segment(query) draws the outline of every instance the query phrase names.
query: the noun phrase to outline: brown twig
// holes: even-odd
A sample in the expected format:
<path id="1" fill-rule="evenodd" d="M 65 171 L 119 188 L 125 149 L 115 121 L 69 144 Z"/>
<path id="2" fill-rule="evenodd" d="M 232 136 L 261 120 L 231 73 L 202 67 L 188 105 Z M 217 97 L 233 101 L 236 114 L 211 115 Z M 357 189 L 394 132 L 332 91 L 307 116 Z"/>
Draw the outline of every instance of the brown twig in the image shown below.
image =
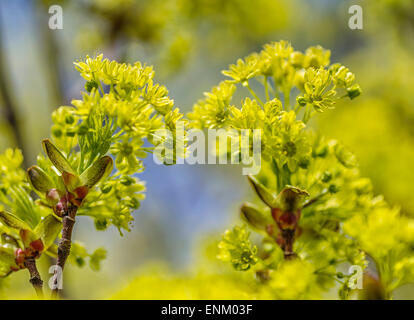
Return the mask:
<path id="1" fill-rule="evenodd" d="M 57 267 L 54 273 L 53 280 L 52 298 L 57 298 L 59 291 L 59 284 L 61 273 L 63 270 L 67 259 L 70 253 L 72 238 L 72 233 L 75 222 L 75 219 L 78 207 L 73 205 L 69 205 L 67 210 L 64 215 L 62 219 L 62 236 L 58 246 Z"/>
<path id="2" fill-rule="evenodd" d="M 284 253 L 284 259 L 287 260 L 291 260 L 297 257 L 296 253 L 293 252 L 293 246 L 295 234 L 296 230 L 291 230 L 287 229 L 289 230 L 282 230 L 281 235 L 283 239 L 283 243 L 281 247 Z"/>
<path id="3" fill-rule="evenodd" d="M 25 266 L 28 270 L 30 274 L 30 282 L 33 286 L 39 299 L 43 299 L 43 282 L 39 273 L 37 269 L 35 258 L 26 258 L 24 264 Z"/>

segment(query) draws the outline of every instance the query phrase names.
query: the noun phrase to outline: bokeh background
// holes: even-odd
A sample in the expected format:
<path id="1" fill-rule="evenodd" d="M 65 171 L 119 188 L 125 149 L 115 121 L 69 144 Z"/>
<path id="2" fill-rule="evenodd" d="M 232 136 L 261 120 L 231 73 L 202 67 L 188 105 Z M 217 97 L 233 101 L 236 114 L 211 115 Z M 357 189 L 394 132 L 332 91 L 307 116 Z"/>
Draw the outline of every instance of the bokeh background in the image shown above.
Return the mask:
<path id="1" fill-rule="evenodd" d="M 362 174 L 371 178 L 377 193 L 382 193 L 391 204 L 401 207 L 404 214 L 414 216 L 414 97 L 414 0 L 160 0 L 0 0 L 0 151 L 15 146 L 22 148 L 28 165 L 32 163 L 41 149 L 40 140 L 49 136 L 50 114 L 54 109 L 79 97 L 84 83 L 72 65 L 76 59 L 103 53 L 105 57 L 131 63 L 137 60 L 154 65 L 157 81 L 166 85 L 176 105 L 184 112 L 190 111 L 194 102 L 206 91 L 223 79 L 221 71 L 241 57 L 258 50 L 268 41 L 289 40 L 297 50 L 319 44 L 332 51 L 332 61 L 345 63 L 355 73 L 363 91 L 361 98 L 337 106 L 335 111 L 324 114 L 312 125 L 346 144 L 358 156 Z M 70 265 L 65 272 L 65 297 L 76 299 L 117 298 L 165 298 L 242 297 L 243 288 L 234 284 L 239 280 L 225 267 L 214 260 L 214 245 L 220 234 L 238 219 L 238 208 L 243 200 L 252 196 L 239 167 L 206 165 L 202 166 L 181 165 L 165 167 L 156 165 L 150 157 L 146 161 L 147 170 L 139 177 L 147 182 L 147 197 L 136 214 L 134 229 L 122 237 L 115 228 L 104 232 L 96 231 L 91 220 L 82 216 L 76 225 L 74 238 L 84 243 L 91 250 L 104 245 L 109 253 L 99 272 Z M 1 283 L 0 298 L 25 298 L 33 295 L 26 272 L 19 272 Z M 348 26 L 348 7 L 358 3 L 363 9 L 363 30 L 351 30 Z M 48 9 L 53 3 L 63 7 L 63 30 L 50 30 Z M 396 298 L 414 298 L 414 288 L 408 286 L 397 291 Z M 41 273 L 47 282 L 47 257 L 41 261 Z M 227 275 L 217 279 L 213 274 Z"/>

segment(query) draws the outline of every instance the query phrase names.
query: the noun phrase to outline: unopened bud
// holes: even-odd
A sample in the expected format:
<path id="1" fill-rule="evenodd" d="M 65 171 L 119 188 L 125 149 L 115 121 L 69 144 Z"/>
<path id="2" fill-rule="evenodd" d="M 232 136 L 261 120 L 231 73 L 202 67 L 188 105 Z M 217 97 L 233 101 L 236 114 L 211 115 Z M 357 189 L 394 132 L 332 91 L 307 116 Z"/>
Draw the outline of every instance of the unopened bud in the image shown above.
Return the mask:
<path id="1" fill-rule="evenodd" d="M 74 116 L 70 114 L 68 114 L 65 118 L 65 122 L 68 124 L 73 124 L 75 120 Z"/>
<path id="2" fill-rule="evenodd" d="M 347 88 L 347 90 L 348 96 L 351 100 L 359 96 L 361 93 L 362 92 L 360 86 L 356 84 L 349 88 Z"/>
<path id="3" fill-rule="evenodd" d="M 338 186 L 337 186 L 333 184 L 329 186 L 329 192 L 332 193 L 337 193 L 339 190 Z"/>
<path id="4" fill-rule="evenodd" d="M 326 171 L 322 174 L 321 181 L 325 183 L 330 181 L 332 178 L 332 174 L 328 171 Z"/>
<path id="5" fill-rule="evenodd" d="M 105 194 L 109 193 L 112 189 L 112 185 L 108 184 L 103 184 L 101 187 L 101 191 L 104 195 Z"/>
<path id="6" fill-rule="evenodd" d="M 301 96 L 297 98 L 297 101 L 300 106 L 305 106 L 307 103 L 307 99 L 304 97 Z"/>
<path id="7" fill-rule="evenodd" d="M 90 80 L 91 81 L 87 81 L 85 84 L 85 89 L 89 92 L 91 92 L 93 88 L 98 88 L 98 85 L 96 81 Z"/>
<path id="8" fill-rule="evenodd" d="M 122 176 L 120 180 L 121 184 L 122 184 L 126 186 L 130 186 L 134 181 L 134 179 L 128 176 Z"/>

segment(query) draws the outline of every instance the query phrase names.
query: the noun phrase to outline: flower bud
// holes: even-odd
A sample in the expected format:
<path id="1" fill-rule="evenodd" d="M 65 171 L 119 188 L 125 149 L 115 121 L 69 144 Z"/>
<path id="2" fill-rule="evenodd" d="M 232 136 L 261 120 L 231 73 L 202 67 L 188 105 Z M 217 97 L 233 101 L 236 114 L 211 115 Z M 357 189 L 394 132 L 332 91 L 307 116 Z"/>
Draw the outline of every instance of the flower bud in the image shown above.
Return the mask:
<path id="1" fill-rule="evenodd" d="M 140 207 L 140 203 L 138 199 L 134 198 L 131 199 L 131 200 L 127 202 L 127 206 L 132 209 L 138 209 Z"/>
<path id="2" fill-rule="evenodd" d="M 359 85 L 356 84 L 347 89 L 348 97 L 352 100 L 360 95 L 362 91 Z"/>
<path id="3" fill-rule="evenodd" d="M 122 176 L 120 180 L 121 184 L 123 184 L 125 186 L 130 186 L 134 181 L 134 179 L 128 176 Z"/>
<path id="4" fill-rule="evenodd" d="M 338 192 L 339 191 L 339 187 L 334 184 L 331 184 L 329 187 L 329 192 L 333 194 Z"/>
<path id="5" fill-rule="evenodd" d="M 332 174 L 328 171 L 326 171 L 322 174 L 321 181 L 325 183 L 329 182 L 332 178 Z"/>
<path id="6" fill-rule="evenodd" d="M 105 194 L 109 193 L 112 189 L 112 185 L 111 185 L 108 183 L 104 184 L 103 184 L 100 189 L 102 190 L 100 191 L 104 194 Z"/>
<path id="7" fill-rule="evenodd" d="M 301 106 L 306 106 L 307 102 L 307 99 L 305 97 L 301 96 L 300 95 L 297 99 L 298 104 Z"/>
<path id="8" fill-rule="evenodd" d="M 312 151 L 312 155 L 314 158 L 318 157 L 325 158 L 327 155 L 329 150 L 327 145 L 322 145 L 324 146 L 319 146 L 315 149 Z"/>
<path id="9" fill-rule="evenodd" d="M 75 121 L 75 117 L 73 115 L 69 114 L 67 116 L 66 114 L 65 120 L 66 124 L 73 124 Z"/>
<path id="10" fill-rule="evenodd" d="M 94 89 L 92 88 L 98 88 L 98 83 L 96 81 L 90 80 L 85 83 L 85 89 L 89 92 L 90 92 Z"/>

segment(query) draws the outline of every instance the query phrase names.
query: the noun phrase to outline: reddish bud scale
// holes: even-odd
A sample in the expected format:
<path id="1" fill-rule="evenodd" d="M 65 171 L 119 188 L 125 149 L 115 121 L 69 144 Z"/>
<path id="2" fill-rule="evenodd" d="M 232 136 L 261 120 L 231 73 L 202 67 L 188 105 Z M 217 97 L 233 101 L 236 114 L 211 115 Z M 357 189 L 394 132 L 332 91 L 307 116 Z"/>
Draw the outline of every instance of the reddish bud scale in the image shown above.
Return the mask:
<path id="1" fill-rule="evenodd" d="M 41 239 L 38 239 L 30 243 L 30 246 L 34 251 L 41 252 L 44 250 L 44 246 L 43 243 Z"/>
<path id="2" fill-rule="evenodd" d="M 77 198 L 82 200 L 87 196 L 88 192 L 89 191 L 87 186 L 83 186 L 76 188 L 74 191 L 77 197 Z"/>
<path id="3" fill-rule="evenodd" d="M 68 193 L 68 198 L 70 203 L 73 205 L 77 207 L 80 207 L 83 199 L 78 199 L 74 194 L 70 193 Z"/>
<path id="4" fill-rule="evenodd" d="M 78 177 L 73 174 L 70 173 L 65 171 L 65 172 L 62 173 L 62 179 L 65 185 L 65 186 L 69 187 L 73 187 L 73 185 L 77 183 Z M 72 188 L 69 189 L 73 190 Z"/>
<path id="5" fill-rule="evenodd" d="M 285 212 L 278 208 L 273 208 L 272 211 L 272 216 L 281 230 L 295 230 L 298 224 L 299 218 L 300 220 L 301 210 L 297 210 L 294 212 L 287 211 Z"/>

